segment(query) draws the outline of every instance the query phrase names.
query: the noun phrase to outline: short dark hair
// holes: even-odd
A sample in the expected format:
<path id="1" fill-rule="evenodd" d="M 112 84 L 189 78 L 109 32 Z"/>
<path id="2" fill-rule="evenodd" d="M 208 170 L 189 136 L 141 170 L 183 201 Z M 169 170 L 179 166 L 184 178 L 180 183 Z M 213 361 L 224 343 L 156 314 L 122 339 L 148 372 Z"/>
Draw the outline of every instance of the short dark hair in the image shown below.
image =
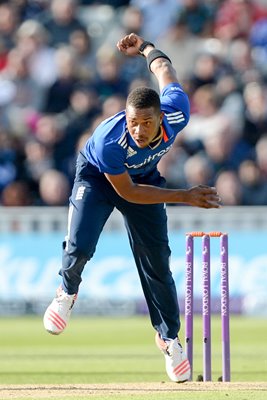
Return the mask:
<path id="1" fill-rule="evenodd" d="M 127 98 L 126 107 L 131 106 L 138 109 L 148 108 L 152 107 L 154 108 L 156 112 L 160 113 L 161 109 L 160 98 L 157 92 L 154 90 L 148 87 L 138 87 L 136 88 L 130 92 Z"/>

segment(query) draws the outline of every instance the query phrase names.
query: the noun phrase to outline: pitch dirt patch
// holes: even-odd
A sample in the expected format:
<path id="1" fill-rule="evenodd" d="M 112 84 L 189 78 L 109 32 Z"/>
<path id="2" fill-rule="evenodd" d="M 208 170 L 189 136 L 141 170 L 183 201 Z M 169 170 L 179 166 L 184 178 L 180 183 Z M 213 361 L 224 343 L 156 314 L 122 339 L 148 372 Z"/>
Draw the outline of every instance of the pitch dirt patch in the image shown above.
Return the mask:
<path id="1" fill-rule="evenodd" d="M 177 384 L 169 382 L 153 383 L 133 383 L 101 384 L 53 385 L 0 385 L 0 400 L 19 398 L 19 399 L 28 398 L 40 399 L 50 397 L 51 398 L 60 396 L 62 398 L 69 396 L 77 397 L 81 396 L 96 395 L 100 396 L 103 395 L 129 394 L 133 395 L 138 394 L 157 394 L 170 392 L 207 391 L 228 390 L 235 391 L 240 390 L 267 391 L 267 382 L 232 382 L 228 383 L 214 382 L 188 382 L 181 384 Z"/>

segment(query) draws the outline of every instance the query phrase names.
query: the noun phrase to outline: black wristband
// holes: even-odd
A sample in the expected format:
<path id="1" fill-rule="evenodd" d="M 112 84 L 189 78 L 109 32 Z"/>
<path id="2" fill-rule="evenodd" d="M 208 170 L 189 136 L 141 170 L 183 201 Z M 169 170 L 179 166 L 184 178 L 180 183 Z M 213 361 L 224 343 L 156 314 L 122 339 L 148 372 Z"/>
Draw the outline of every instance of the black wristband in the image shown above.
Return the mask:
<path id="1" fill-rule="evenodd" d="M 158 58 L 164 58 L 168 60 L 171 64 L 171 61 L 169 57 L 166 54 L 159 50 L 155 49 L 153 49 L 153 50 L 149 52 L 148 56 L 146 57 L 148 69 L 151 71 L 151 70 L 150 66 L 153 61 Z"/>
<path id="2" fill-rule="evenodd" d="M 144 51 L 146 47 L 150 45 L 150 46 L 155 47 L 154 44 L 148 41 L 145 41 L 140 45 L 139 49 L 139 53 L 143 56 L 144 56 L 143 51 Z"/>

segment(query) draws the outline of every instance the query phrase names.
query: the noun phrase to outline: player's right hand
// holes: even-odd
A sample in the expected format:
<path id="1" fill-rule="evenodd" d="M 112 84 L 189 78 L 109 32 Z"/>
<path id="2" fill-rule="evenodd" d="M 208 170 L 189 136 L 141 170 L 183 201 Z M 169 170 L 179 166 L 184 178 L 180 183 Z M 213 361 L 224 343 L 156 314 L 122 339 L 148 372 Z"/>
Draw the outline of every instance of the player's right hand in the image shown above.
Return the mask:
<path id="1" fill-rule="evenodd" d="M 221 204 L 220 203 L 221 199 L 215 187 L 211 187 L 204 185 L 199 185 L 191 188 L 187 190 L 188 202 L 190 205 L 208 209 L 211 208 L 220 208 Z"/>

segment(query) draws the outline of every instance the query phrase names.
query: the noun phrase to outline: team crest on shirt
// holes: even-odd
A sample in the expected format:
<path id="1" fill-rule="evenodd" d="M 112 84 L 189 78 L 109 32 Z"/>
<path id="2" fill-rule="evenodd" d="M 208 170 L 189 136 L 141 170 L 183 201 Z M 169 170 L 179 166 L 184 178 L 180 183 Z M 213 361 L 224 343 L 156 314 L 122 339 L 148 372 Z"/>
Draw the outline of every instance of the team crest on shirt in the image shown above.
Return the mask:
<path id="1" fill-rule="evenodd" d="M 135 155 L 136 153 L 137 155 L 137 151 L 136 151 L 129 146 L 127 148 L 127 154 L 126 158 L 129 158 Z"/>

